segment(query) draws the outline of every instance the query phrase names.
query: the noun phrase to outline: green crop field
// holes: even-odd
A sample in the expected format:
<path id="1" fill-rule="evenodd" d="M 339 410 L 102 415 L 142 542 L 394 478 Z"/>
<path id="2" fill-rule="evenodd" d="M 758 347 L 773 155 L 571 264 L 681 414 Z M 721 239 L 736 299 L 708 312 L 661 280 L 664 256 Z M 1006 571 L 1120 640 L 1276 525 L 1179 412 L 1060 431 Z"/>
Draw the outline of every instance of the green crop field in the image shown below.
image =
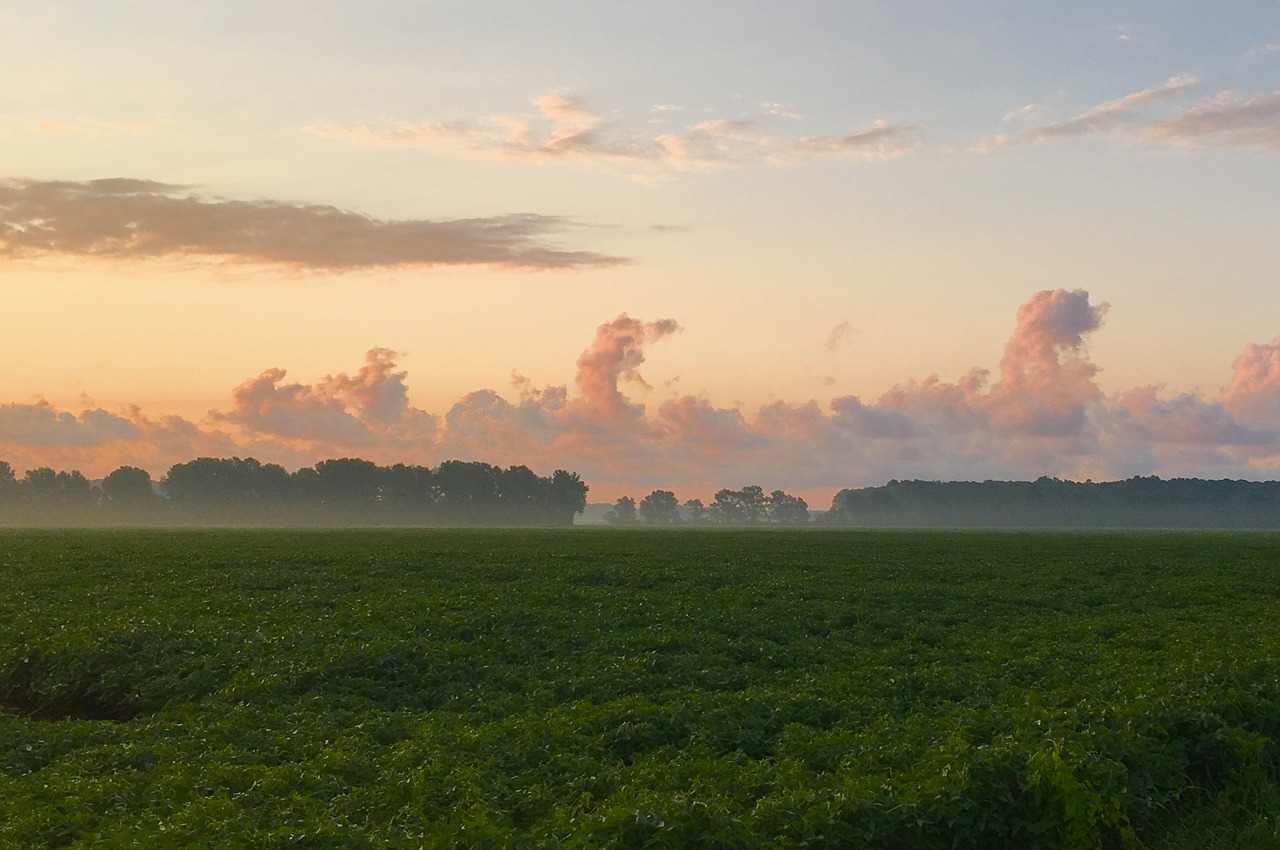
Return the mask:
<path id="1" fill-rule="evenodd" d="M 1280 833 L 1280 536 L 1268 534 L 790 531 L 599 531 L 571 530 L 0 532 L 0 847 L 741 847 L 943 848 L 1276 847 Z"/>

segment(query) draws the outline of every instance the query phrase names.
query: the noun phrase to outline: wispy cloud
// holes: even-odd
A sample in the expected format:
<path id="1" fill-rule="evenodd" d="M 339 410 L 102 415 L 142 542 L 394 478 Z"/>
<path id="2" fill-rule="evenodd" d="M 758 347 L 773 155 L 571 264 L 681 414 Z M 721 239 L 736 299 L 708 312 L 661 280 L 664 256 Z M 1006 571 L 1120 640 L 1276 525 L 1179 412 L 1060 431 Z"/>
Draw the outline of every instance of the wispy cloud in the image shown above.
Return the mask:
<path id="1" fill-rule="evenodd" d="M 624 315 L 602 324 L 579 358 L 573 386 L 541 386 L 513 371 L 507 395 L 488 387 L 468 393 L 441 415 L 421 410 L 409 401 L 408 378 L 389 349 L 373 348 L 357 372 L 333 374 L 313 383 L 290 382 L 281 366 L 268 369 L 234 388 L 229 405 L 198 425 L 175 417 L 150 419 L 137 410 L 68 412 L 43 403 L 0 405 L 0 456 L 18 466 L 72 464 L 95 476 L 126 462 L 163 473 L 167 465 L 201 455 L 250 455 L 288 465 L 307 465 L 327 457 L 357 455 L 383 463 L 433 463 L 454 458 L 577 470 L 593 485 L 593 496 L 639 495 L 656 486 L 702 497 L 717 488 L 755 481 L 807 491 L 882 483 L 891 478 L 962 479 L 1061 477 L 1125 478 L 1133 475 L 1261 477 L 1280 467 L 1280 341 L 1248 345 L 1233 364 L 1233 379 L 1218 396 L 1186 394 L 1166 398 L 1159 386 L 1143 386 L 1108 395 L 1094 382 L 1098 368 L 1088 357 L 1087 340 L 1100 330 L 1108 308 L 1079 289 L 1035 292 L 1019 309 L 996 376 L 974 367 L 952 382 L 936 375 L 901 382 L 875 398 L 846 395 L 827 401 L 776 402 L 754 410 L 668 389 L 662 399 L 646 405 L 631 388 L 650 386 L 641 373 L 647 350 L 680 330 L 674 319 L 644 321 Z"/>
<path id="2" fill-rule="evenodd" d="M 0 180 L 0 258 L 13 259 L 41 255 L 110 259 L 186 259 L 275 264 L 305 269 L 337 271 L 384 267 L 491 264 L 529 270 L 570 269 L 614 265 L 624 260 L 594 252 L 564 249 L 548 241 L 550 235 L 570 228 L 570 223 L 557 217 L 527 214 L 453 220 L 384 220 L 328 206 L 269 200 L 240 201 L 199 193 L 187 187 L 133 179 L 118 178 L 79 182 Z"/>
<path id="3" fill-rule="evenodd" d="M 1040 104 L 1030 103 L 1016 109 L 1008 111 L 1002 118 L 1002 122 L 1006 123 L 1017 120 L 1025 120 L 1030 116 L 1043 110 Z"/>
<path id="4" fill-rule="evenodd" d="M 880 121 L 845 134 L 789 137 L 765 130 L 769 118 L 800 119 L 779 104 L 765 104 L 762 115 L 701 121 L 678 130 L 653 135 L 627 129 L 601 118 L 577 95 L 549 95 L 534 99 L 535 112 L 454 122 L 391 123 L 384 125 L 329 126 L 308 128 L 311 133 L 358 145 L 429 148 L 446 153 L 492 159 L 576 163 L 608 166 L 641 177 L 746 165 L 752 163 L 796 164 L 823 159 L 889 159 L 906 153 L 917 147 L 911 136 L 914 126 Z M 679 109 L 666 104 L 653 108 L 660 114 L 675 114 Z"/>
<path id="5" fill-rule="evenodd" d="M 766 115 L 800 121 L 804 116 L 789 108 L 784 104 L 777 102 L 766 102 L 761 104 L 762 109 Z"/>
<path id="6" fill-rule="evenodd" d="M 1065 121 L 1029 130 L 1021 135 L 1024 140 L 1035 142 L 1108 131 L 1133 123 L 1151 108 L 1182 97 L 1200 82 L 1196 77 L 1184 75 L 1169 78 L 1163 85 L 1131 93 L 1092 107 Z"/>
<path id="7" fill-rule="evenodd" d="M 1041 143 L 1082 136 L 1114 134 L 1138 143 L 1170 145 L 1185 150 L 1220 148 L 1245 149 L 1268 153 L 1280 152 L 1280 91 L 1247 97 L 1227 89 L 1202 98 L 1193 104 L 1176 108 L 1201 83 L 1195 76 L 1173 76 L 1160 86 L 1134 92 L 1090 108 L 1064 121 L 1027 129 L 1013 136 L 999 135 L 983 140 L 975 149 L 985 152 L 1015 142 Z M 1006 120 L 1024 115 L 1026 107 L 1006 115 Z"/>
<path id="8" fill-rule="evenodd" d="M 849 339 L 856 334 L 856 330 L 850 322 L 846 321 L 842 321 L 833 327 L 827 336 L 825 343 L 826 348 L 831 351 L 835 351 L 845 343 Z"/>
<path id="9" fill-rule="evenodd" d="M 1115 25 L 1114 30 L 1116 40 L 1123 44 L 1131 43 L 1140 40 L 1134 31 L 1134 27 L 1131 24 L 1123 23 Z"/>
<path id="10" fill-rule="evenodd" d="M 1232 92 L 1223 92 L 1202 101 L 1184 113 L 1147 124 L 1139 130 L 1143 140 L 1166 143 L 1187 148 L 1223 147 L 1252 149 L 1272 153 L 1280 153 L 1280 90 L 1246 99 Z"/>

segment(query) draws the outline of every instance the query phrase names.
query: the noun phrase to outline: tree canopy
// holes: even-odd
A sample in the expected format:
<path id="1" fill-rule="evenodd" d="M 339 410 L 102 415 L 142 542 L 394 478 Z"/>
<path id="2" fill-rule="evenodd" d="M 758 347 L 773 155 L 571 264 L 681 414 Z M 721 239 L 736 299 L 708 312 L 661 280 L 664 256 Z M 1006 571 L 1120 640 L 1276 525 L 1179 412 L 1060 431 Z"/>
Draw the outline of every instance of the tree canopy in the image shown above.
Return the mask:
<path id="1" fill-rule="evenodd" d="M 775 490 L 767 495 L 760 485 L 750 485 L 739 490 L 722 489 L 717 492 L 710 506 L 705 506 L 700 499 L 690 499 L 681 505 L 672 491 L 655 490 L 641 500 L 638 506 L 633 498 L 626 496 L 619 498 L 611 511 L 605 515 L 606 522 L 615 525 L 633 525 L 639 522 L 649 526 L 694 525 L 798 525 L 810 522 L 809 508 L 804 499 Z"/>
<path id="2" fill-rule="evenodd" d="M 864 526 L 1104 527 L 1243 528 L 1280 528 L 1280 481 L 1261 481 L 1182 479 L 1165 480 L 1152 476 L 1109 482 L 1071 482 L 1043 476 L 1034 482 L 1018 481 L 950 482 L 930 481 L 891 481 L 883 487 L 841 490 L 834 498 L 832 509 L 823 518 L 824 522 L 841 525 Z"/>
<path id="3" fill-rule="evenodd" d="M 588 487 L 576 473 L 558 469 L 549 477 L 538 475 L 525 466 L 499 467 L 479 462 L 446 461 L 437 468 L 399 464 L 387 468 L 359 458 L 330 459 L 291 473 L 280 466 L 248 458 L 199 458 L 172 466 L 157 484 L 144 469 L 123 465 L 95 485 L 77 471 L 63 472 L 44 467 L 30 470 L 18 481 L 10 464 L 0 461 L 0 523 L 50 525 L 137 521 L 183 524 L 340 524 L 344 525 L 443 524 L 569 525 L 585 507 Z"/>

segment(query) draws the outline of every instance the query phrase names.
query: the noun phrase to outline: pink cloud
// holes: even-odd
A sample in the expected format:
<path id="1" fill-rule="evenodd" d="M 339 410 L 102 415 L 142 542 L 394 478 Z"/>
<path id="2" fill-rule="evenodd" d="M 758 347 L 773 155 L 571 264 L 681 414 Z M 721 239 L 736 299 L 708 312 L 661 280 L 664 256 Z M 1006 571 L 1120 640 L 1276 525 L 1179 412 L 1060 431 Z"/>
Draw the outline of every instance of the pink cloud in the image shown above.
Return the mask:
<path id="1" fill-rule="evenodd" d="M 636 417 L 643 409 L 630 402 L 619 390 L 619 381 L 628 381 L 646 389 L 650 388 L 637 370 L 644 361 L 643 349 L 645 344 L 656 341 L 679 330 L 679 326 L 674 320 L 668 319 L 645 323 L 622 314 L 612 321 L 598 327 L 595 342 L 578 358 L 576 382 L 582 392 L 585 405 L 594 415 L 606 421 L 617 422 Z"/>
<path id="2" fill-rule="evenodd" d="M 1230 91 L 1224 91 L 1202 101 L 1186 112 L 1151 123 L 1142 128 L 1141 135 L 1145 141 L 1161 142 L 1187 148 L 1204 147 L 1223 147 L 1253 149 L 1268 153 L 1280 153 L 1280 90 L 1246 99 Z"/>
<path id="3" fill-rule="evenodd" d="M 1229 90 L 1223 90 L 1202 98 L 1188 107 L 1170 109 L 1201 84 L 1197 78 L 1184 75 L 1169 78 L 1163 85 L 1128 94 L 1090 108 L 1065 121 L 1026 130 L 1013 137 L 994 136 L 979 143 L 978 150 L 989 150 L 1004 146 L 1012 141 L 1043 142 L 1088 135 L 1117 134 L 1139 142 L 1169 145 L 1187 150 L 1221 148 L 1253 150 L 1264 153 L 1280 153 L 1280 90 L 1248 96 Z"/>
<path id="4" fill-rule="evenodd" d="M 32 446 L 94 446 L 117 441 L 135 439 L 140 433 L 136 424 L 128 419 L 101 409 L 84 410 L 79 414 L 56 410 L 46 402 L 42 401 L 34 404 L 0 404 L 0 443 L 11 443 Z"/>
<path id="5" fill-rule="evenodd" d="M 1058 289 L 1038 292 L 1018 309 L 1015 331 L 1005 347 L 998 381 L 988 389 L 985 370 L 971 369 L 957 384 L 946 384 L 933 375 L 923 382 L 898 385 L 882 396 L 877 405 L 894 409 L 953 433 L 984 429 L 1008 435 L 1055 437 L 1072 436 L 1085 427 L 1088 407 L 1102 396 L 1093 380 L 1098 368 L 1082 353 L 1086 335 L 1098 329 L 1108 308 L 1106 303 L 1091 305 L 1087 291 Z"/>
<path id="6" fill-rule="evenodd" d="M 1114 401 L 1113 412 L 1134 430 L 1138 442 L 1182 445 L 1245 446 L 1273 446 L 1277 440 L 1277 432 L 1250 428 L 1239 419 L 1220 401 L 1207 401 L 1191 394 L 1183 394 L 1171 399 L 1159 399 L 1157 387 L 1139 387 L 1120 394 Z M 1271 418 L 1272 425 L 1280 425 L 1280 418 Z"/>
<path id="7" fill-rule="evenodd" d="M 1001 378 L 985 401 L 995 427 L 1013 433 L 1064 436 L 1078 432 L 1084 425 L 1086 404 L 1101 397 L 1093 379 L 1098 369 L 1081 352 L 1085 335 L 1099 329 L 1109 304 L 1090 305 L 1087 291 L 1058 289 L 1038 292 L 1018 310 L 1016 331 L 1006 346 L 1000 366 Z"/>
<path id="8" fill-rule="evenodd" d="M 1180 98 L 1199 84 L 1199 80 L 1192 75 L 1173 76 L 1160 86 L 1130 93 L 1090 108 L 1066 121 L 1027 131 L 1021 136 L 1028 141 L 1044 141 L 1056 138 L 1103 132 L 1125 126 L 1137 120 L 1150 109 Z"/>
<path id="9" fill-rule="evenodd" d="M 64 412 L 44 403 L 0 405 L 0 457 L 20 466 L 49 465 L 100 475 L 121 464 L 140 465 L 159 476 L 169 465 L 199 456 L 248 456 L 296 467 L 333 457 L 358 456 L 381 463 L 436 464 L 447 459 L 481 460 L 502 465 L 525 464 L 537 470 L 574 469 L 593 485 L 592 498 L 608 500 L 627 492 L 640 497 L 656 487 L 706 499 L 717 488 L 755 483 L 795 491 L 813 499 L 842 487 L 880 484 L 891 478 L 964 479 L 1057 477 L 1106 479 L 1145 474 L 1259 478 L 1280 466 L 1280 337 L 1269 344 L 1249 344 L 1235 361 L 1232 381 L 1216 399 L 1189 394 L 1163 398 L 1158 387 L 1140 387 L 1108 396 L 1094 383 L 1098 368 L 1087 356 L 1087 338 L 1100 329 L 1108 307 L 1080 289 L 1035 292 L 1019 309 L 996 378 L 972 367 L 952 383 L 935 376 L 896 384 L 873 402 L 847 395 L 828 401 L 777 402 L 758 409 L 718 405 L 704 397 L 650 388 L 641 373 L 647 351 L 681 329 L 674 320 L 643 321 L 624 314 L 599 326 L 578 359 L 574 385 L 541 387 L 513 371 L 511 399 L 490 388 L 468 393 L 440 416 L 412 406 L 407 375 L 390 349 L 372 348 L 360 368 L 307 383 L 289 381 L 284 368 L 271 368 L 233 388 L 229 405 L 201 425 L 174 417 L 150 419 L 137 410 Z"/>
<path id="10" fill-rule="evenodd" d="M 316 448 L 338 453 L 358 449 L 378 450 L 381 454 L 396 449 L 417 455 L 435 446 L 438 417 L 410 406 L 405 382 L 406 372 L 395 370 L 397 353 L 381 347 L 368 351 L 365 364 L 352 377 L 344 373 L 327 376 L 316 384 L 285 383 L 286 371 L 275 367 L 241 384 L 232 392 L 232 405 L 229 411 L 215 411 L 210 417 L 216 421 L 236 425 L 249 436 L 295 443 L 310 443 Z"/>
<path id="11" fill-rule="evenodd" d="M 1243 422 L 1261 427 L 1280 427 L 1280 337 L 1276 337 L 1270 344 L 1248 344 L 1243 353 L 1233 362 L 1233 378 L 1222 393 L 1222 401 L 1226 408 Z"/>
<path id="12" fill-rule="evenodd" d="M 101 477 L 122 465 L 136 465 L 160 474 L 171 465 L 202 455 L 230 455 L 239 451 L 240 445 L 225 433 L 202 428 L 180 417 L 166 416 L 152 420 L 134 406 L 115 414 L 98 408 L 77 413 L 56 410 L 45 401 L 32 404 L 0 404 L 0 457 L 20 469 L 48 466 L 64 470 L 77 469 L 91 477 Z"/>
<path id="13" fill-rule="evenodd" d="M 681 129 L 650 135 L 621 128 L 599 117 L 580 96 L 557 93 L 532 99 L 535 112 L 489 116 L 473 120 L 449 122 L 394 123 L 380 128 L 363 125 L 308 128 L 311 133 L 357 145 L 395 147 L 427 147 L 456 155 L 493 159 L 578 163 L 608 166 L 644 178 L 755 163 L 795 164 L 826 159 L 879 160 L 905 155 L 917 146 L 910 137 L 914 126 L 877 120 L 869 126 L 840 135 L 782 136 L 766 131 L 763 124 L 779 118 L 794 120 L 798 117 L 767 105 L 761 115 L 704 120 Z M 674 112 L 674 108 L 657 108 L 659 112 Z"/>

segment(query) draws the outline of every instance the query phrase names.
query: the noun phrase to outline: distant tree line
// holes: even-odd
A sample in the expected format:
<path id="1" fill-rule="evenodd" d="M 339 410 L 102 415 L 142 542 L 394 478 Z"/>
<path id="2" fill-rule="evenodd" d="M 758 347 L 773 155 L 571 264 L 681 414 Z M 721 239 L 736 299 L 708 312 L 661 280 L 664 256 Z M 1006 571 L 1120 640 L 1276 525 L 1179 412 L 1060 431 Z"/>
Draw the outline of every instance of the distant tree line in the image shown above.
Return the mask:
<path id="1" fill-rule="evenodd" d="M 988 527 L 1121 527 L 1184 528 L 1280 528 L 1280 481 L 1161 479 L 1157 477 L 1136 477 L 1116 482 L 1082 483 L 1042 477 L 1033 482 L 1007 481 L 959 482 L 921 481 L 890 481 L 886 486 L 841 490 L 834 498 L 831 510 L 822 517 L 823 523 L 869 527 L 977 526 Z"/>
<path id="2" fill-rule="evenodd" d="M 637 504 L 631 496 L 620 497 L 604 518 L 611 525 L 624 526 L 641 524 L 654 526 L 693 525 L 802 525 L 810 522 L 810 512 L 805 500 L 776 489 L 768 494 L 759 485 L 751 485 L 738 490 L 720 489 L 708 506 L 698 499 L 691 499 L 681 504 L 671 490 L 655 490 Z"/>
<path id="3" fill-rule="evenodd" d="M 576 473 L 558 469 L 549 477 L 539 476 L 523 465 L 502 468 L 479 462 L 446 461 L 435 468 L 398 464 L 388 467 L 353 458 L 326 460 L 291 473 L 278 465 L 247 458 L 202 458 L 175 465 L 156 483 L 145 470 L 128 466 L 117 469 L 100 482 L 91 482 L 79 472 L 36 468 L 17 479 L 11 464 L 0 460 L 0 525 L 151 524 L 241 524 L 264 525 L 307 524 L 396 525 L 453 524 L 568 525 L 585 507 L 588 488 Z"/>

